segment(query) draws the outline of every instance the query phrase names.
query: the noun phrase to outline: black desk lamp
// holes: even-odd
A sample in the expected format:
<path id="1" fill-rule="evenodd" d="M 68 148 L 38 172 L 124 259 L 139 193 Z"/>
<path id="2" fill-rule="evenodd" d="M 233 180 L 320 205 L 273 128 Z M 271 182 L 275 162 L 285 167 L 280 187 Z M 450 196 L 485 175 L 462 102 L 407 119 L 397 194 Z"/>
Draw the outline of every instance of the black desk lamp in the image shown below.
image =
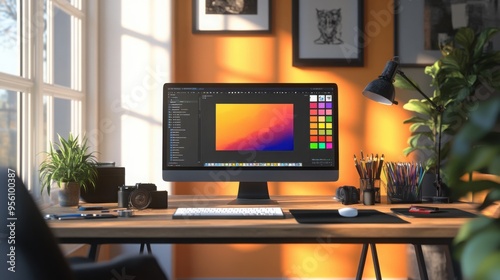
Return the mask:
<path id="1" fill-rule="evenodd" d="M 443 113 L 445 110 L 444 106 L 438 105 L 434 102 L 415 85 L 399 68 L 399 64 L 398 57 L 394 57 L 393 60 L 388 61 L 382 73 L 378 78 L 367 85 L 363 91 L 363 95 L 377 102 L 387 105 L 398 104 L 398 102 L 394 100 L 395 96 L 395 92 L 393 83 L 395 75 L 398 74 L 414 88 L 426 99 L 427 99 L 434 109 L 440 114 L 439 119 L 439 128 L 437 156 L 436 173 L 436 179 L 434 183 L 438 197 L 432 199 L 437 202 L 447 202 L 448 198 L 443 196 L 444 186 L 442 181 L 440 168 L 441 166 L 441 147 L 442 125 L 442 121 Z"/>

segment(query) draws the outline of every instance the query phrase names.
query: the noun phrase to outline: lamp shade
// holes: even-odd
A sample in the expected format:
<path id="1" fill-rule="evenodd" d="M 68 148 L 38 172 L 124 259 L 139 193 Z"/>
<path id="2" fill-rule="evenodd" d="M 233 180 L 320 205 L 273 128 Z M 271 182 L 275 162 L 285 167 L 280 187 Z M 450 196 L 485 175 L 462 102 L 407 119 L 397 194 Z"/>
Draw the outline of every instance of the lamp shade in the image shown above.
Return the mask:
<path id="1" fill-rule="evenodd" d="M 382 104 L 391 105 L 396 102 L 394 100 L 395 96 L 395 92 L 393 84 L 385 79 L 380 78 L 373 81 L 367 85 L 363 91 L 363 95 L 368 98 Z"/>
<path id="2" fill-rule="evenodd" d="M 380 103 L 388 105 L 397 104 L 395 100 L 395 90 L 393 84 L 392 84 L 398 68 L 398 63 L 395 58 L 395 60 L 388 61 L 382 73 L 378 78 L 367 85 L 363 91 L 363 95 L 368 98 Z"/>

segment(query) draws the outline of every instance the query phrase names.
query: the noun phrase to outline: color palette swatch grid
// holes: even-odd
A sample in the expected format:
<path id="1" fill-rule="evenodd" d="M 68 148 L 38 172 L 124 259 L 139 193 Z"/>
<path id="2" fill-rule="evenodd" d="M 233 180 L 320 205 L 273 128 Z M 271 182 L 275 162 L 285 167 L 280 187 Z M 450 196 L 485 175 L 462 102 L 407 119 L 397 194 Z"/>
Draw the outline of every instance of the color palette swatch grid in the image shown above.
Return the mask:
<path id="1" fill-rule="evenodd" d="M 310 149 L 314 150 L 321 149 L 333 149 L 333 132 L 332 95 L 310 95 L 309 109 L 310 111 L 309 118 L 310 116 L 310 131 L 309 135 L 310 139 Z"/>

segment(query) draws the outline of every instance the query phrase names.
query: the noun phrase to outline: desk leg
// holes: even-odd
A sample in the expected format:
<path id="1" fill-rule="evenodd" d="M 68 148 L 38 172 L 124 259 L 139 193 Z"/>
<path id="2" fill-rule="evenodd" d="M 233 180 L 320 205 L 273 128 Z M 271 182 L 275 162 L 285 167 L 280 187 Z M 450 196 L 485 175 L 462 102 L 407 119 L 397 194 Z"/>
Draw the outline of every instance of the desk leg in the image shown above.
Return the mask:
<path id="1" fill-rule="evenodd" d="M 368 243 L 363 243 L 363 245 L 359 263 L 356 277 L 356 280 L 361 280 L 362 278 L 364 267 L 368 250 Z"/>
<path id="2" fill-rule="evenodd" d="M 450 244 L 448 245 L 449 257 L 451 261 L 451 264 L 454 275 L 454 279 L 462 279 L 461 267 L 459 262 L 453 258 L 453 246 Z"/>
<path id="3" fill-rule="evenodd" d="M 374 243 L 370 243 L 370 247 L 372 252 L 372 257 L 374 265 L 374 267 L 376 278 L 377 280 L 381 280 L 382 279 L 381 274 L 378 258 L 378 255 L 376 250 L 376 246 Z"/>
<path id="4" fill-rule="evenodd" d="M 97 261 L 98 251 L 99 253 L 99 246 L 101 246 L 97 243 L 89 243 L 90 246 L 88 254 L 88 258 L 94 261 Z"/>
<path id="5" fill-rule="evenodd" d="M 151 244 L 149 243 L 141 243 L 140 248 L 140 254 L 143 254 L 144 252 L 144 248 L 146 245 L 147 252 L 148 254 L 152 254 Z"/>
<path id="6" fill-rule="evenodd" d="M 417 262 L 419 270 L 419 273 L 422 280 L 428 280 L 428 278 L 426 266 L 424 257 L 421 245 L 419 244 L 413 244 L 414 246 Z"/>
<path id="7" fill-rule="evenodd" d="M 363 243 L 363 245 L 359 263 L 356 278 L 358 280 L 362 279 L 363 272 L 368 250 L 368 246 L 370 246 L 372 252 L 372 256 L 376 278 L 377 280 L 381 280 L 382 279 L 381 274 L 380 265 L 379 267 L 378 257 L 375 244 L 373 243 Z"/>

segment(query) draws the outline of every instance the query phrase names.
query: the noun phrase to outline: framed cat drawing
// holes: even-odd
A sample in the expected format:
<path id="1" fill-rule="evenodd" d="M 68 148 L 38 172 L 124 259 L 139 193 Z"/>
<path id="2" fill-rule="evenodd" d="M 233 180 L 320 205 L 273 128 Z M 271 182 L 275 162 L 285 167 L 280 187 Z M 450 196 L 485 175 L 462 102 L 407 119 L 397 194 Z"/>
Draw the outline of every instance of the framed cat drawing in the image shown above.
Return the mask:
<path id="1" fill-rule="evenodd" d="M 364 32 L 363 27 L 363 8 L 364 0 L 292 0 L 292 22 L 293 66 L 363 66 L 363 36 Z"/>
<path id="2" fill-rule="evenodd" d="M 192 33 L 271 33 L 271 0 L 193 0 L 192 3 Z"/>

